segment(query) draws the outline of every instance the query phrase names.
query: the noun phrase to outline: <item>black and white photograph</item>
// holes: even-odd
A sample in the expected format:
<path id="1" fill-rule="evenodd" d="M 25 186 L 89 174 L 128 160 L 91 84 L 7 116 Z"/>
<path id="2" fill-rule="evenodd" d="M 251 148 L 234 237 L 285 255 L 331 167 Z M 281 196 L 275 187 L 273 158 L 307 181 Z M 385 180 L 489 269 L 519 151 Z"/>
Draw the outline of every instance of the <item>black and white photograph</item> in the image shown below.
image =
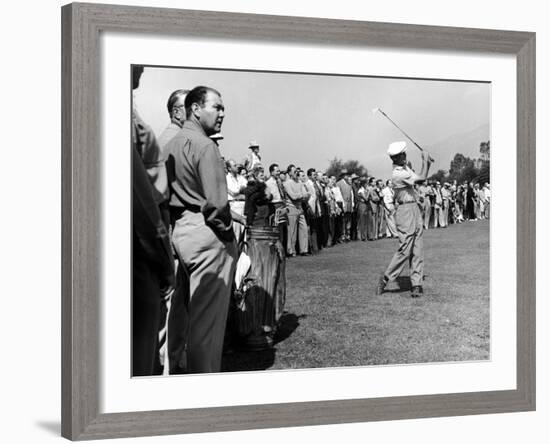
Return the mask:
<path id="1" fill-rule="evenodd" d="M 490 128 L 491 88 L 490 82 L 251 71 L 132 65 L 132 376 L 139 376 L 475 361 L 490 360 L 490 225 L 491 221 Z"/>
<path id="2" fill-rule="evenodd" d="M 88 0 L 76 3 L 50 0 L 8 3 L 3 28 L 3 136 L 7 165 L 3 170 L 2 289 L 4 308 L 3 443 L 59 444 L 63 441 L 122 442 L 129 444 L 286 444 L 381 443 L 385 444 L 546 443 L 550 416 L 550 357 L 549 298 L 545 297 L 544 259 L 550 246 L 544 227 L 550 212 L 544 185 L 550 150 L 545 149 L 545 122 L 549 122 L 550 28 L 544 3 L 527 0 L 512 7 L 495 0 L 446 3 L 432 0 L 379 2 L 334 2 L 223 0 Z"/>

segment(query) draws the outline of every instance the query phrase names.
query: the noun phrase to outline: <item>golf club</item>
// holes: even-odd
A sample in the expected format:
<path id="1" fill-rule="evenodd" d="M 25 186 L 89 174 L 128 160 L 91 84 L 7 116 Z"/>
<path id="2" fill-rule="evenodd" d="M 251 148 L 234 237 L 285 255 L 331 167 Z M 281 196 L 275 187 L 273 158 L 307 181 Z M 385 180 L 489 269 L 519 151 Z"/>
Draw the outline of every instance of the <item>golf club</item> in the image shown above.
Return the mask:
<path id="1" fill-rule="evenodd" d="M 375 114 L 378 112 L 384 116 L 391 123 L 407 138 L 422 152 L 427 152 L 419 145 L 402 129 L 380 108 L 376 108 L 372 109 L 372 113 Z M 432 163 L 434 160 L 428 152 L 428 154 L 429 159 Z"/>

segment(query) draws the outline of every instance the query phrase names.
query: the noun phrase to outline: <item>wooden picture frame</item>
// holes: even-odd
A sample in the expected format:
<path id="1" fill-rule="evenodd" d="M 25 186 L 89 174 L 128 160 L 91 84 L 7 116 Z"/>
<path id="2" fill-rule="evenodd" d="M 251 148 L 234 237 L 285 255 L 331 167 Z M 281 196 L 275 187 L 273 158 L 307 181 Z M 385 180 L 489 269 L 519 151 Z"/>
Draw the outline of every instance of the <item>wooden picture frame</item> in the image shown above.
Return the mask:
<path id="1" fill-rule="evenodd" d="M 62 436 L 75 440 L 313 425 L 535 410 L 535 37 L 535 33 L 276 16 L 75 3 L 62 7 L 62 376 Z M 104 31 L 165 34 L 259 41 L 274 41 L 309 43 L 345 47 L 377 46 L 391 48 L 454 50 L 515 55 L 517 62 L 517 386 L 515 390 L 327 401 L 102 414 L 99 410 L 99 376 L 100 212 L 100 170 L 99 34 Z"/>

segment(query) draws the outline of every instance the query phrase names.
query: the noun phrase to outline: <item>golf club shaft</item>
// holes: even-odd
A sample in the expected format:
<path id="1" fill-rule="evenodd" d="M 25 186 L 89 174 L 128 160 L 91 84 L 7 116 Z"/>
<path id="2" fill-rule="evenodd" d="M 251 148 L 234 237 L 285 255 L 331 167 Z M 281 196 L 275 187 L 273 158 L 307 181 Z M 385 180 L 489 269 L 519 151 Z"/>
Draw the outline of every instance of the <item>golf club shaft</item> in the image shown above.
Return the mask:
<path id="1" fill-rule="evenodd" d="M 382 110 L 378 107 L 378 111 L 392 123 L 403 135 L 407 138 L 422 152 L 426 151 L 420 146 L 402 129 Z"/>

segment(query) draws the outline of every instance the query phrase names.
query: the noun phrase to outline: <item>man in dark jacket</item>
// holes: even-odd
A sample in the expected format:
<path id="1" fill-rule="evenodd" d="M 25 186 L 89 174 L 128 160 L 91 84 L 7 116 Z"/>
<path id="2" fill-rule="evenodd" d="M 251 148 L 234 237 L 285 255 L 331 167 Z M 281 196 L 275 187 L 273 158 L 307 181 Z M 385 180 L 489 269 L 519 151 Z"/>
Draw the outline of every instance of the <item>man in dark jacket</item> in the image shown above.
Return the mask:
<path id="1" fill-rule="evenodd" d="M 149 153 L 160 152 L 156 138 L 150 127 L 134 112 L 132 122 L 132 186 L 133 236 L 132 267 L 132 376 L 145 376 L 153 374 L 157 357 L 157 347 L 160 319 L 161 297 L 171 292 L 174 285 L 174 264 L 170 247 L 167 227 L 161 217 L 158 199 L 158 190 L 154 188 L 151 176 L 145 166 L 143 156 Z M 137 66 L 133 68 L 133 89 L 139 87 L 139 79 L 143 71 L 143 67 Z"/>

